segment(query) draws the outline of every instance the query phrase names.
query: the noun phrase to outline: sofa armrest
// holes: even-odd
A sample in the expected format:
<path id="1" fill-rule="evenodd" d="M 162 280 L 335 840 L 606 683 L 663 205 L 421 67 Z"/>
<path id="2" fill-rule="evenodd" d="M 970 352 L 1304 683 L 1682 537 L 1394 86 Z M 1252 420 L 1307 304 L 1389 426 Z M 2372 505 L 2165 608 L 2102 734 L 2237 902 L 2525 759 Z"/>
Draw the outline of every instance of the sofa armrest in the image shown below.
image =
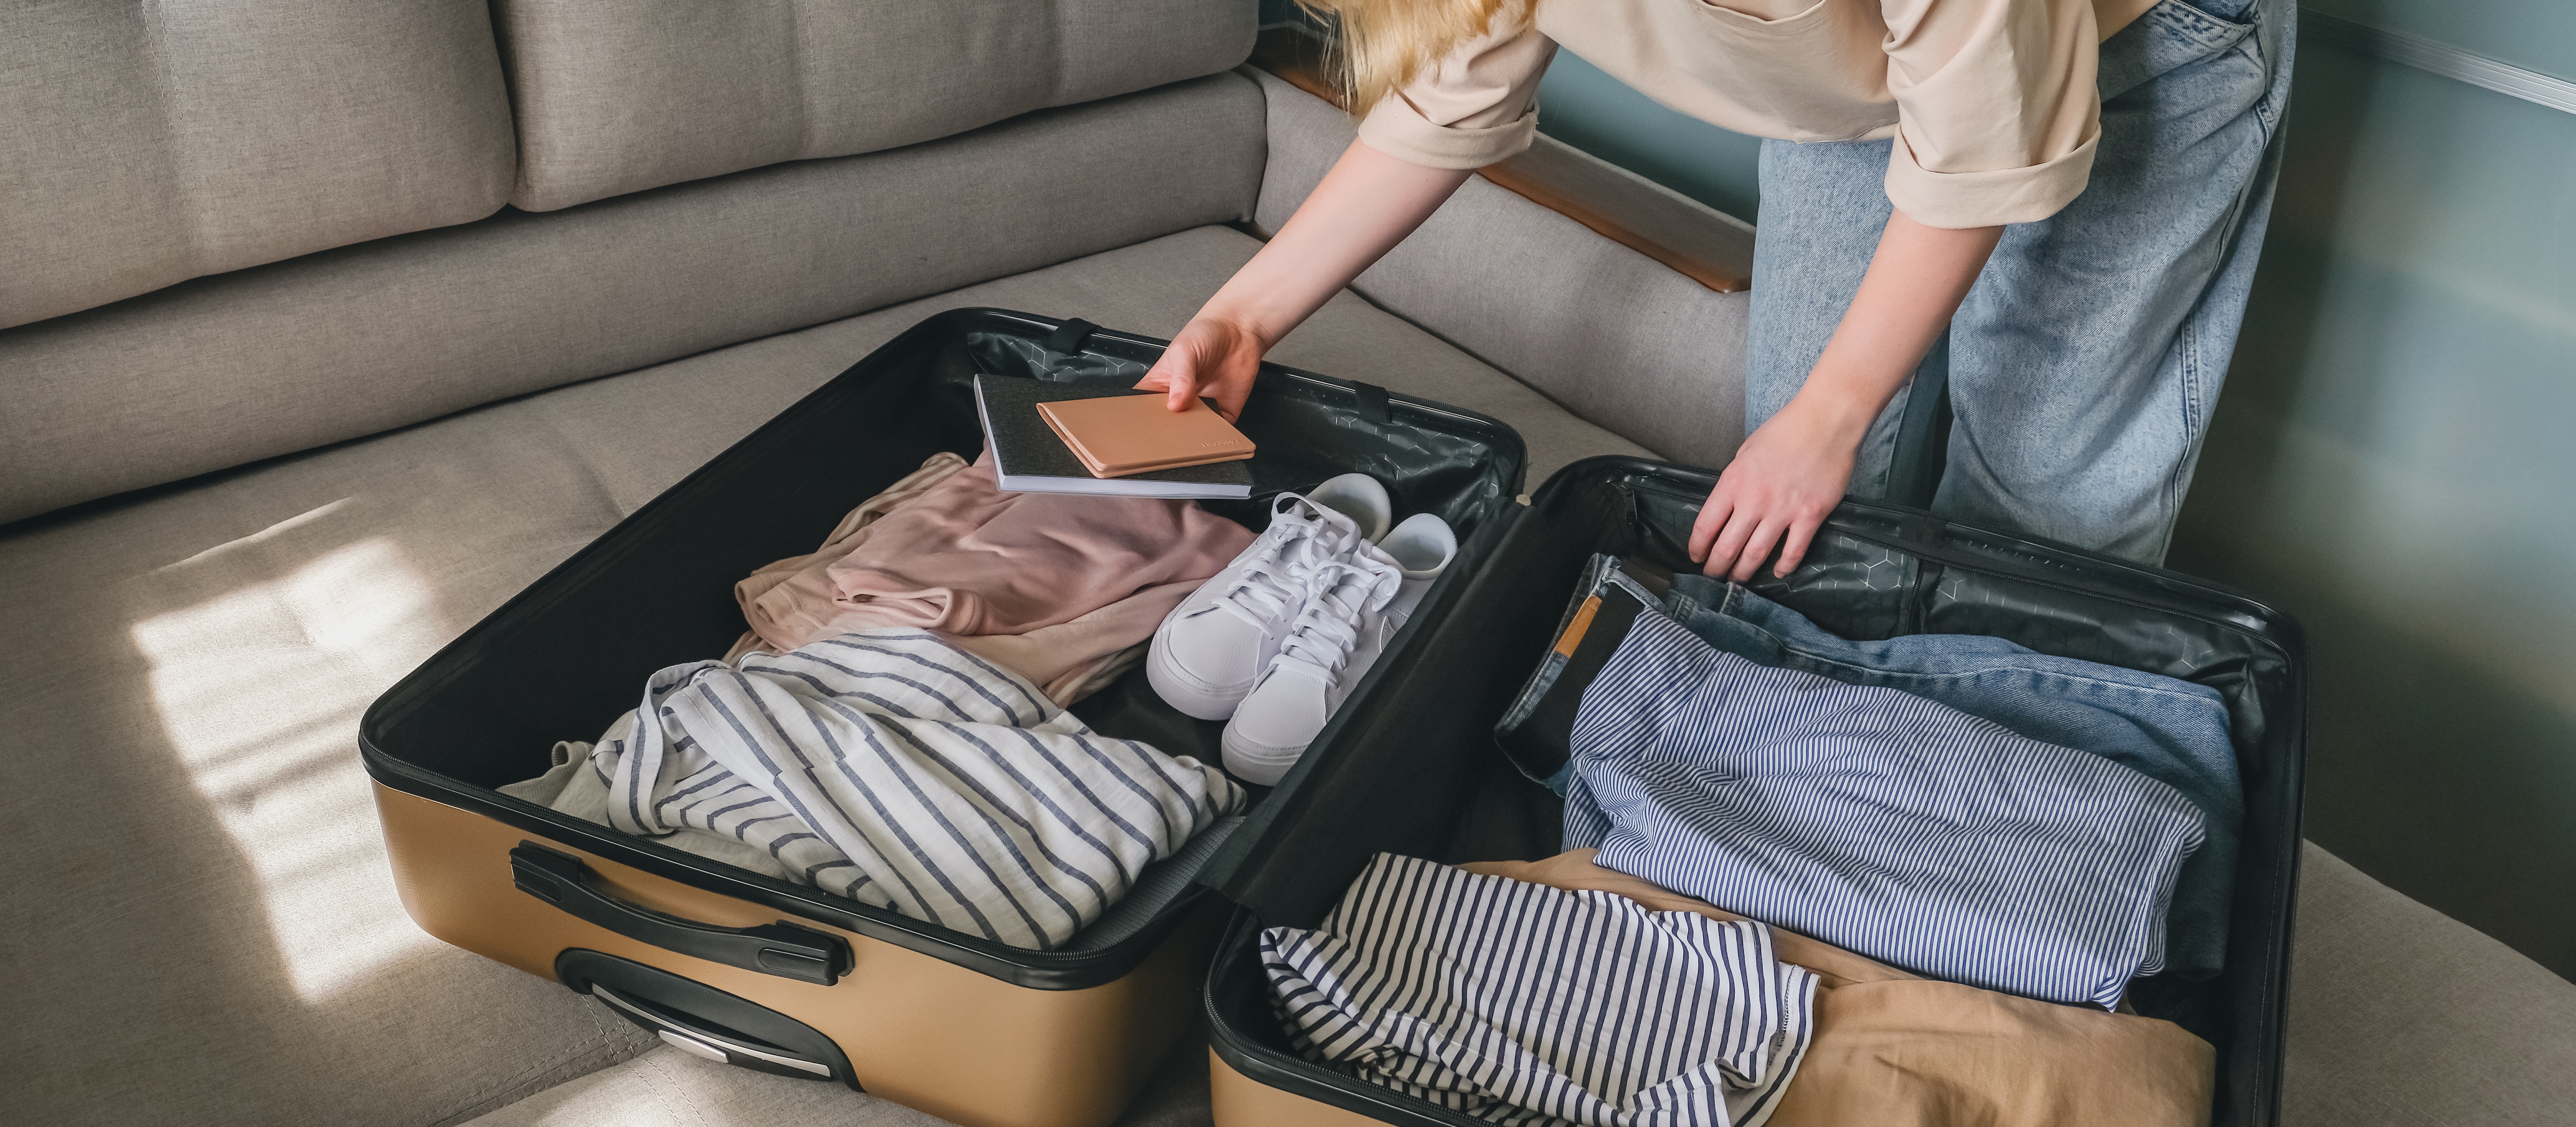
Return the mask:
<path id="1" fill-rule="evenodd" d="M 1352 284 L 1358 294 L 1529 386 L 1574 415 L 1673 461 L 1712 467 L 1729 462 L 1743 435 L 1743 377 L 1750 294 L 1706 284 L 1576 218 L 1486 177 L 1472 177 L 1429 221 Z M 1263 232 L 1278 230 L 1356 136 L 1356 125 L 1339 107 L 1266 70 L 1247 67 L 1267 96 L 1269 150 L 1254 225 Z M 1556 183 L 1606 183 L 1629 175 L 1543 136 L 1530 167 L 1558 170 Z M 1672 197 L 1697 228 L 1736 231 L 1749 246 L 1749 229 L 1683 198 Z"/>

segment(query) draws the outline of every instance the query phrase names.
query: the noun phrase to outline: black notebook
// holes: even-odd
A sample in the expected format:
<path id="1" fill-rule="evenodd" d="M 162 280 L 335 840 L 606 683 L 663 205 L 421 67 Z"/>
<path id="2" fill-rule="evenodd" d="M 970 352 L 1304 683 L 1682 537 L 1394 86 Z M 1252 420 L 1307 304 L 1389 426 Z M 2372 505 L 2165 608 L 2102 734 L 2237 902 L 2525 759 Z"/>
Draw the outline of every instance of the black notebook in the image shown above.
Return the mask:
<path id="1" fill-rule="evenodd" d="M 1001 490 L 1013 492 L 1043 492 L 1187 499 L 1232 499 L 1249 497 L 1253 484 L 1248 461 L 1233 461 L 1155 471 L 1108 479 L 1094 477 L 1038 412 L 1037 403 L 1118 396 L 1163 394 L 1137 391 L 1123 379 L 1064 382 L 979 374 L 974 379 L 978 407 L 989 449 L 993 452 Z"/>

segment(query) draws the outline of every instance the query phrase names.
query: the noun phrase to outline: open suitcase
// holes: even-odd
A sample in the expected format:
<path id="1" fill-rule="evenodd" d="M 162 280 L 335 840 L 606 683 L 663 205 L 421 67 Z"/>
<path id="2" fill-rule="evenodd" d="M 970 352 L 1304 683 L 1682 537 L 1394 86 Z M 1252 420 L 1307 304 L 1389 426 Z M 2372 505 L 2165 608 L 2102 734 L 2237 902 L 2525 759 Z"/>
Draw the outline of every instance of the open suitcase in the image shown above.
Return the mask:
<path id="1" fill-rule="evenodd" d="M 1264 926 L 1316 926 L 1375 852 L 1453 862 L 1542 859 L 1559 852 L 1563 802 L 1516 772 L 1496 745 L 1493 728 L 1552 639 L 1586 559 L 1595 552 L 1641 557 L 1685 571 L 1687 535 L 1714 474 L 1626 458 L 1595 458 L 1565 468 L 1489 532 L 1500 540 L 1415 646 L 1420 660 L 1336 720 L 1356 734 L 1311 753 L 1298 769 L 1309 774 L 1268 825 L 1233 842 L 1250 860 L 1215 878 L 1241 907 L 1220 946 L 1207 983 L 1213 1099 L 1218 1127 L 1391 1123 L 1417 1127 L 1460 1127 L 1485 1122 L 1310 1063 L 1292 1051 L 1270 1004 L 1257 938 Z M 1784 581 L 1765 574 L 1751 587 L 1845 638 L 1868 640 L 1918 633 L 1993 634 L 2051 654 L 2140 669 L 2215 687 L 2227 704 L 2247 805 L 2224 971 L 2198 984 L 2139 979 L 2129 997 L 2140 1013 L 2172 1020 L 2217 1048 L 2216 1125 L 2267 1127 L 2277 1116 L 2292 903 L 2300 838 L 2305 678 L 2300 631 L 2286 616 L 2246 597 L 2173 573 L 2070 548 L 1940 521 L 1918 512 L 1851 502 L 1838 508 L 1802 566 Z"/>
<path id="2" fill-rule="evenodd" d="M 845 512 L 943 449 L 971 457 L 983 445 L 970 380 L 976 372 L 1046 378 L 1142 375 L 1164 342 L 997 310 L 952 310 L 924 321 L 852 367 L 644 507 L 465 633 L 373 703 L 360 734 L 400 895 L 412 918 L 438 938 L 592 995 L 683 1050 L 785 1075 L 839 1081 L 971 1127 L 1098 1127 L 1122 1110 L 1185 1031 L 1228 908 L 1192 878 L 1239 862 L 1254 832 L 1202 839 L 1144 874 L 1131 901 L 1159 889 L 1148 910 L 1116 911 L 1053 952 L 1018 949 L 700 858 L 498 793 L 493 789 L 543 773 L 555 740 L 590 738 L 626 708 L 655 669 L 722 654 L 744 626 L 731 586 L 758 566 L 812 551 Z M 1353 470 L 1386 482 L 1401 514 L 1436 511 L 1461 534 L 1461 552 L 1353 702 L 1363 701 L 1464 586 L 1523 482 L 1520 438 L 1493 419 L 1313 374 L 1265 365 L 1243 427 L 1259 446 L 1253 499 L 1206 505 L 1256 526 L 1268 496 Z M 1190 720 L 1160 702 L 1139 670 L 1073 709 L 1097 730 L 1214 764 L 1222 724 Z M 1300 781 L 1294 773 L 1251 807 L 1246 830 L 1271 824 Z M 1353 729 L 1338 721 L 1317 738 L 1319 751 Z"/>

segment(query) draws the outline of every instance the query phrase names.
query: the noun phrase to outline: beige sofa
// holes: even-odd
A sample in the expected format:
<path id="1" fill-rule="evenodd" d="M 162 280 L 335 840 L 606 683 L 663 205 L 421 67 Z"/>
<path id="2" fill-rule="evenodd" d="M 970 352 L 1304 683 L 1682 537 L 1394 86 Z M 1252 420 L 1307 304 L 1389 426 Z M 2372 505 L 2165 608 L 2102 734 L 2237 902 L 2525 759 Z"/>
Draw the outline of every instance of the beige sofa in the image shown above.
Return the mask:
<path id="1" fill-rule="evenodd" d="M 61 1 L 0 4 L 0 519 L 1 745 L 14 772 L 0 804 L 0 1121 L 48 1124 L 656 1124 L 910 1122 L 917 1114 L 837 1089 L 720 1069 L 653 1044 L 586 998 L 427 939 L 394 901 L 352 737 L 364 704 L 444 641 L 715 452 L 929 311 L 992 304 L 1167 336 L 1285 218 L 1352 134 L 1340 112 L 1245 62 L 1256 36 L 1252 0 L 981 0 L 977 3 L 496 0 L 230 0 L 175 6 Z M 1721 292 L 1520 193 L 1482 179 L 1278 349 L 1278 360 L 1490 412 L 1529 440 L 1532 477 L 1598 452 L 1720 463 L 1739 439 L 1744 294 Z M 2567 1107 L 2567 1079 L 2533 1079 L 2576 1035 L 2576 987 L 2312 851 L 2306 875 L 2289 1078 L 2290 1123 L 2539 1122 Z M 1721 244 L 1742 225 L 1553 146 L 1546 159 Z M 1204 1059 L 1185 1050 L 1133 1115 L 1141 1122 L 1204 1122 Z"/>

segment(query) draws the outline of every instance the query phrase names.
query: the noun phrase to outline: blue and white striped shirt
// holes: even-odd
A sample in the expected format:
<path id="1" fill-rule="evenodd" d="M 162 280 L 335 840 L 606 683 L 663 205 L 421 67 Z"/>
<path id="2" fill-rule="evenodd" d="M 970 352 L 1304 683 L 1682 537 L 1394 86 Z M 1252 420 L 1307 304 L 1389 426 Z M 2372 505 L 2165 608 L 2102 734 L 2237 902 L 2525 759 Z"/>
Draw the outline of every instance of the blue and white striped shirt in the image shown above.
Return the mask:
<path id="1" fill-rule="evenodd" d="M 641 707 L 600 739 L 591 764 L 608 786 L 608 824 L 623 832 L 654 837 L 688 827 L 731 837 L 770 853 L 801 883 L 1003 943 L 1043 950 L 1059 946 L 1130 891 L 1139 873 L 1244 804 L 1245 792 L 1218 770 L 1135 741 L 1102 737 L 1020 677 L 914 629 L 879 629 L 841 635 L 778 656 L 754 655 L 741 663 L 699 662 L 665 668 L 648 680 Z"/>
<path id="2" fill-rule="evenodd" d="M 1275 1007 L 1299 1052 L 1401 1093 L 1500 1124 L 1578 1123 L 1592 1127 L 1759 1127 L 1776 1106 L 1811 1041 L 1816 975 L 1775 960 L 1768 926 L 1754 921 L 1721 922 L 1689 912 L 1654 912 L 1610 892 L 1565 890 L 1379 853 L 1318 929 L 1268 928 L 1261 939 Z"/>
<path id="3" fill-rule="evenodd" d="M 1661 613 L 1643 613 L 1585 694 L 1572 734 L 1572 781 L 1567 794 L 1564 847 L 1599 846 L 1598 864 L 1928 976 L 2056 1002 L 2116 1006 L 2130 980 L 2162 968 L 2166 913 L 2180 864 L 2205 838 L 2205 814 L 2176 789 L 2101 757 L 2024 738 L 1998 725 L 1896 689 L 1846 684 L 1800 670 L 1769 668 L 1715 649 Z"/>

